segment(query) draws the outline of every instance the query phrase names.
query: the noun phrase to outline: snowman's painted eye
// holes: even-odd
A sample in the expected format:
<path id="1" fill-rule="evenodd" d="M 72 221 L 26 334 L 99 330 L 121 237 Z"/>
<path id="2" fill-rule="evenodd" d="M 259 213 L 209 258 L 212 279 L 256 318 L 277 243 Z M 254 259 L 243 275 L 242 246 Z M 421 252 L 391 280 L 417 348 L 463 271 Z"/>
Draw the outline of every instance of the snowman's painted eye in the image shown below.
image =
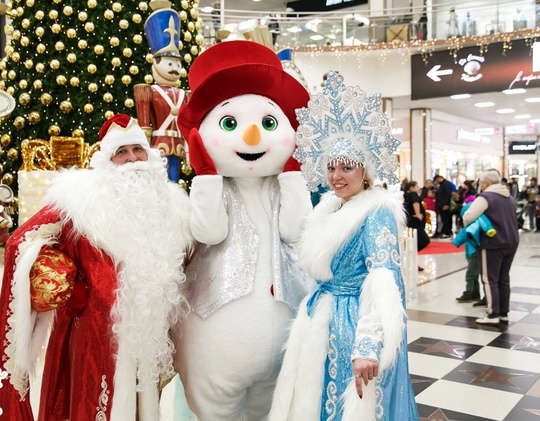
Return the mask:
<path id="1" fill-rule="evenodd" d="M 221 119 L 219 124 L 222 129 L 226 131 L 231 131 L 235 130 L 237 126 L 237 122 L 234 117 L 230 116 L 226 116 Z"/>
<path id="2" fill-rule="evenodd" d="M 265 130 L 269 131 L 273 131 L 277 128 L 278 124 L 277 120 L 272 116 L 265 116 L 262 120 L 262 125 Z"/>

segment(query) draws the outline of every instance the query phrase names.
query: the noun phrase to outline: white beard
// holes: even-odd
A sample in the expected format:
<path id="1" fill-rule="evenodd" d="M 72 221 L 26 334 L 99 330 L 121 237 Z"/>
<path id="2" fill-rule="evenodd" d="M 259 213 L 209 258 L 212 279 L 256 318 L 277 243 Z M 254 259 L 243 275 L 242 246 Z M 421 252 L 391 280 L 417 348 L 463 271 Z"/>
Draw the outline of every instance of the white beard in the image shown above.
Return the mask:
<path id="1" fill-rule="evenodd" d="M 92 244 L 108 253 L 117 267 L 118 279 L 117 299 L 112 311 L 114 323 L 113 330 L 118 340 L 136 363 L 138 389 L 142 390 L 156 384 L 160 376 L 172 376 L 174 372 L 172 365 L 173 345 L 169 338 L 169 328 L 187 309 L 181 286 L 185 279 L 183 272 L 184 255 L 191 244 L 191 235 L 189 229 L 189 199 L 179 186 L 168 182 L 165 169 L 161 162 L 146 161 L 94 170 L 68 170 L 59 175 L 49 190 L 49 199 L 54 206 L 61 211 L 64 219 L 72 222 L 76 232 L 88 238 Z"/>

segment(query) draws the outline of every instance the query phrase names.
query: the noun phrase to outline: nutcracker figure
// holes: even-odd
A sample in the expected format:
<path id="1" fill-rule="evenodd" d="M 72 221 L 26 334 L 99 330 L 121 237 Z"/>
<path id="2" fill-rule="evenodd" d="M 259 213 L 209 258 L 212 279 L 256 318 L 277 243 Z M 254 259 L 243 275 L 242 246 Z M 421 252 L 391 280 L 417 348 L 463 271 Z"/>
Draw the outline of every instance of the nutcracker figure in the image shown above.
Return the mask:
<path id="1" fill-rule="evenodd" d="M 179 51 L 180 18 L 177 12 L 169 7 L 155 9 L 145 23 L 145 34 L 154 58 L 152 69 L 154 84 L 139 84 L 134 87 L 134 92 L 138 122 L 143 129 L 152 147 L 160 149 L 163 155 L 167 157 L 169 180 L 179 182 L 181 159 L 183 155 L 183 140 L 176 124 L 178 111 L 185 99 L 185 92 L 177 86 L 181 69 L 181 57 Z"/>

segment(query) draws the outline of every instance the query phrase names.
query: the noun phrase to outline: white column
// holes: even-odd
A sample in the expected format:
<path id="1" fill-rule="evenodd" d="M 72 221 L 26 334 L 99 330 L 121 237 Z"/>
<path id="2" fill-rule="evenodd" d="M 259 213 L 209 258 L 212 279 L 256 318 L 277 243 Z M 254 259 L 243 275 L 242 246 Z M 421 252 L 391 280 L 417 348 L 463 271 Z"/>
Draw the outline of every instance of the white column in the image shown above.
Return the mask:
<path id="1" fill-rule="evenodd" d="M 424 185 L 425 179 L 432 178 L 431 157 L 431 109 L 412 109 L 410 112 L 410 122 L 411 126 L 410 135 L 411 163 L 411 179 L 417 181 L 420 185 Z"/>

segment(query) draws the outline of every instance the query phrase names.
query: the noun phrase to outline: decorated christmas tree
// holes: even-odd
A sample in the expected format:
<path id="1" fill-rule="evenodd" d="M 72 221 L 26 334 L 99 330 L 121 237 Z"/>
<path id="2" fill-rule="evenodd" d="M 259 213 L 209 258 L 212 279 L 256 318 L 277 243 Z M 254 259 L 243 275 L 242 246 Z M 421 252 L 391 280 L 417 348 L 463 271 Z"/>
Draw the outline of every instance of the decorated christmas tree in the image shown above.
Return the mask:
<path id="1" fill-rule="evenodd" d="M 16 109 L 0 123 L 0 147 L 1 182 L 11 187 L 17 196 L 17 173 L 22 164 L 22 144 L 26 140 L 48 141 L 52 138 L 82 138 L 86 144 L 93 145 L 97 140 L 97 133 L 106 119 L 119 112 L 135 116 L 134 86 L 139 83 L 153 83 L 151 68 L 153 58 L 145 37 L 144 22 L 152 11 L 152 4 L 160 1 L 101 0 L 12 0 L 7 9 L 8 24 L 4 28 L 7 37 L 6 56 L 0 63 L 1 78 L 0 87 L 15 99 Z M 187 90 L 187 73 L 192 60 L 199 54 L 203 36 L 197 36 L 201 23 L 198 14 L 198 0 L 184 0 L 171 3 L 179 13 L 181 20 L 180 46 L 183 62 L 182 76 L 179 82 Z M 34 154 L 31 158 L 38 161 L 50 158 L 49 164 L 54 168 L 55 158 Z"/>

